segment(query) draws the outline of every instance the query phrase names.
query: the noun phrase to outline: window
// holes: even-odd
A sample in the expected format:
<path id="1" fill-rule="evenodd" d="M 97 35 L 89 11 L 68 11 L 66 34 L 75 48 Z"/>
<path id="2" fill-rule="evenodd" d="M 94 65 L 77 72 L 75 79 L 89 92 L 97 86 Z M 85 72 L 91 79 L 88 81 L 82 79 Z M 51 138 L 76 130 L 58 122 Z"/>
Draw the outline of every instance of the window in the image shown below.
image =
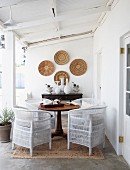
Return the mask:
<path id="1" fill-rule="evenodd" d="M 16 73 L 16 88 L 19 89 L 23 89 L 25 87 L 24 80 L 24 74 L 20 73 Z"/>

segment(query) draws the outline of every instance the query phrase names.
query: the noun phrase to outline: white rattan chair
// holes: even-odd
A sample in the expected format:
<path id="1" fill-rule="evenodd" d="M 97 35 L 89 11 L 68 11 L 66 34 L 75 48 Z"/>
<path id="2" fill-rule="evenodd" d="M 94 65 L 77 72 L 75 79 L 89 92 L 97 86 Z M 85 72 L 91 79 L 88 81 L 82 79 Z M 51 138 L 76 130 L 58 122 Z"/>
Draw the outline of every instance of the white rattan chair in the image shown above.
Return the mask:
<path id="1" fill-rule="evenodd" d="M 49 143 L 49 147 L 51 150 L 51 115 L 49 112 L 38 110 L 29 110 L 22 108 L 21 108 L 18 106 L 14 108 L 15 118 L 13 125 L 13 132 L 12 145 L 12 149 L 16 148 L 15 147 L 15 144 L 21 146 L 25 147 L 30 149 L 30 155 L 34 154 L 33 153 L 33 149 L 35 146 L 47 143 Z"/>
<path id="2" fill-rule="evenodd" d="M 80 99 L 73 100 L 71 103 L 80 105 L 82 109 L 83 108 L 87 108 L 98 105 L 99 103 L 97 102 L 99 101 L 93 98 L 78 98 Z"/>
<path id="3" fill-rule="evenodd" d="M 104 120 L 104 116 L 106 109 L 105 105 L 104 107 L 100 107 L 88 109 L 78 109 L 72 110 L 68 112 L 68 149 L 70 149 L 70 142 L 83 145 L 87 147 L 89 147 L 89 155 L 93 154 L 92 153 L 92 148 L 102 143 L 104 148 L 105 146 L 105 129 Z"/>
<path id="4" fill-rule="evenodd" d="M 30 109 L 34 109 L 37 110 L 41 102 L 42 103 L 46 104 L 50 104 L 53 102 L 51 100 L 47 99 L 39 100 L 41 99 L 28 99 L 30 100 L 25 100 L 26 106 L 26 107 Z M 50 112 L 51 114 L 51 128 L 54 129 L 55 129 L 56 123 L 56 113 L 54 112 Z"/>

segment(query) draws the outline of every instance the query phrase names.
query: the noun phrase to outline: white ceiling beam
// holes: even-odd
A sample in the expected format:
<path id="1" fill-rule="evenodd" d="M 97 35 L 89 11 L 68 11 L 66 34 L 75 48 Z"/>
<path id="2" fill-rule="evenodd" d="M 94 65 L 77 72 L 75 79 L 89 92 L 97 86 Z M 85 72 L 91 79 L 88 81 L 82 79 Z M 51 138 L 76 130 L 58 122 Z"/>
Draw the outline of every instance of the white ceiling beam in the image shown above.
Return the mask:
<path id="1" fill-rule="evenodd" d="M 53 17 L 55 17 L 53 18 L 57 17 L 57 11 L 56 0 L 50 0 L 50 4 L 51 10 L 50 8 L 52 16 Z M 60 29 L 59 22 L 53 22 L 54 26 L 56 27 L 56 31 L 60 31 Z M 60 35 L 59 33 L 59 37 L 60 39 Z"/>
<path id="2" fill-rule="evenodd" d="M 15 5 L 23 1 L 24 0 L 1 0 L 0 3 L 0 8 L 6 7 L 10 6 Z"/>
<path id="3" fill-rule="evenodd" d="M 94 7 L 86 9 L 87 8 L 77 10 L 75 11 L 76 10 L 68 12 L 67 11 L 67 15 L 70 16 L 74 16 L 74 17 L 79 15 L 83 15 L 81 16 L 86 15 L 92 15 L 98 13 L 105 12 L 106 11 L 110 11 L 111 10 L 111 6 L 98 6 Z M 60 13 L 61 15 L 65 15 L 65 13 Z"/>
<path id="4" fill-rule="evenodd" d="M 107 17 L 109 13 L 108 12 L 110 11 L 104 11 L 100 16 L 100 18 L 98 20 L 96 25 L 94 26 L 92 30 L 93 32 L 94 33 L 100 25 L 102 25 L 105 20 Z M 113 5 L 115 2 L 116 1 L 120 1 L 118 0 L 110 0 L 108 1 L 106 6 L 110 7 L 112 11 Z"/>
<path id="5" fill-rule="evenodd" d="M 13 32 L 18 41 L 23 45 L 28 47 L 28 43 L 26 41 L 22 41 L 20 35 L 18 35 L 14 30 Z"/>
<path id="6" fill-rule="evenodd" d="M 14 30 L 13 32 L 15 36 L 20 42 L 21 43 L 24 45 L 28 46 L 28 43 L 21 40 L 21 38 Z M 0 28 L 3 32 L 4 30 L 4 26 L 3 23 L 5 23 L 0 20 Z"/>
<path id="7" fill-rule="evenodd" d="M 113 9 L 119 2 L 119 0 L 113 0 L 112 4 L 111 5 L 111 9 Z"/>
<path id="8" fill-rule="evenodd" d="M 59 32 L 52 30 L 49 31 L 49 30 L 38 32 L 31 33 L 26 35 L 25 33 L 23 36 L 24 37 L 20 39 L 23 41 L 29 41 L 27 40 L 32 39 L 33 36 L 34 39 L 38 37 L 40 38 L 41 37 L 53 36 L 52 37 L 58 36 L 58 34 L 63 35 L 71 35 L 69 34 L 80 32 L 80 33 L 83 32 L 87 32 L 85 31 L 89 29 L 90 31 L 90 27 L 93 27 L 95 25 L 96 21 L 97 20 L 94 20 L 90 22 L 87 22 L 87 25 L 83 24 L 85 25 L 78 26 L 74 24 L 74 25 L 70 27 L 71 26 L 64 28 L 65 29 L 59 31 Z"/>
<path id="9" fill-rule="evenodd" d="M 71 12 L 71 16 L 70 14 L 64 14 L 63 16 L 63 14 L 54 18 L 51 17 L 47 18 L 41 20 L 31 21 L 26 22 L 17 24 L 17 26 L 14 26 L 6 28 L 5 30 L 15 30 L 27 28 L 41 25 L 48 24 L 54 22 L 58 22 L 66 20 L 72 20 L 83 17 L 84 14 L 84 16 L 86 15 L 90 15 L 101 12 L 109 11 L 111 10 L 110 6 L 106 7 L 102 6 L 103 7 L 99 7 L 87 10 L 80 10 L 76 12 L 76 11 Z"/>
<path id="10" fill-rule="evenodd" d="M 57 32 L 52 31 L 48 33 L 46 31 L 46 35 L 44 32 L 44 34 L 40 34 L 35 36 L 33 36 L 33 38 L 29 37 L 31 38 L 27 37 L 29 38 L 23 38 L 20 40 L 25 41 L 30 41 L 30 40 L 34 41 L 38 39 L 42 39 L 41 38 L 46 40 L 47 39 L 58 37 L 59 37 L 59 32 L 61 36 L 65 36 L 75 34 L 87 32 L 87 31 L 91 29 L 87 29 L 85 26 L 84 28 L 80 29 L 82 28 L 78 29 L 70 30 L 69 28 L 64 30 L 59 30 L 61 31 Z"/>
<path id="11" fill-rule="evenodd" d="M 94 33 L 100 25 L 101 26 L 105 21 L 109 14 L 109 11 L 107 11 L 103 12 L 100 16 L 100 17 L 97 22 L 96 26 L 94 26 L 92 30 L 93 30 Z M 108 7 L 111 7 L 111 11 L 112 10 L 114 6 L 118 3 L 119 0 L 109 0 L 107 4 Z"/>
<path id="12" fill-rule="evenodd" d="M 114 1 L 115 0 L 110 0 L 107 2 L 107 6 L 112 5 Z"/>
<path id="13" fill-rule="evenodd" d="M 91 33 L 87 33 L 89 34 L 76 36 L 72 37 L 69 37 L 62 39 L 55 40 L 46 42 L 43 41 L 42 43 L 42 41 L 34 43 L 30 43 L 29 46 L 29 48 L 31 48 L 39 46 L 45 46 L 53 44 L 60 43 L 64 42 L 71 41 L 79 39 L 90 38 L 88 37 L 93 37 L 93 34 Z"/>
<path id="14" fill-rule="evenodd" d="M 34 1 L 38 2 L 36 1 L 42 1 L 40 0 L 22 0 L 19 2 L 11 5 L 12 6 L 20 6 L 22 4 L 36 2 Z M 7 6 L 11 6 L 8 4 L 9 5 L 0 7 L 1 8 L 6 8 Z"/>

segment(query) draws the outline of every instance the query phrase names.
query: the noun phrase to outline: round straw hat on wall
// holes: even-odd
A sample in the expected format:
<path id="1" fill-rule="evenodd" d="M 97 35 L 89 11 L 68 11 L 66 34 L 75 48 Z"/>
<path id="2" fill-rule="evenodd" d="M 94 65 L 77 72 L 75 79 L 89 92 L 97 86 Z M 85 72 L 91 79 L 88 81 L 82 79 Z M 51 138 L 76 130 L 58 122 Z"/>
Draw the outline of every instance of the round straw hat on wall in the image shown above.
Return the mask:
<path id="1" fill-rule="evenodd" d="M 53 74 L 54 70 L 55 70 L 54 65 L 51 61 L 47 60 L 42 61 L 39 65 L 38 68 L 38 69 L 41 75 L 45 76 L 49 76 L 49 75 Z"/>
<path id="2" fill-rule="evenodd" d="M 60 81 L 60 78 L 64 78 L 64 84 L 66 84 L 66 79 L 70 80 L 68 79 L 70 78 L 68 73 L 65 71 L 59 71 L 55 74 L 54 79 L 54 81 Z"/>
<path id="3" fill-rule="evenodd" d="M 87 70 L 87 63 L 82 59 L 76 59 L 72 61 L 70 65 L 70 70 L 73 75 L 80 76 L 84 74 Z"/>
<path id="4" fill-rule="evenodd" d="M 54 59 L 57 64 L 62 65 L 63 65 L 69 62 L 69 56 L 67 52 L 63 50 L 61 50 L 55 53 L 57 54 L 54 55 Z"/>

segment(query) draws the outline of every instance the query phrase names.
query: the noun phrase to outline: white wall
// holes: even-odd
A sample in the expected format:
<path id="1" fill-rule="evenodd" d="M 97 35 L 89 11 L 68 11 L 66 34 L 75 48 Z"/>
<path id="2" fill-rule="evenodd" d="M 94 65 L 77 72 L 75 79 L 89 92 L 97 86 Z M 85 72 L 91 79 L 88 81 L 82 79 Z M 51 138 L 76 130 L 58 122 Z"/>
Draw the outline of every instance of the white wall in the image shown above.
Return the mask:
<path id="1" fill-rule="evenodd" d="M 6 42 L 5 40 L 5 45 L 6 49 L 4 50 L 2 50 L 2 107 L 11 107 L 15 105 L 16 105 L 16 99 L 15 94 L 16 96 L 15 81 L 15 37 L 13 33 L 14 32 L 6 32 L 5 36 Z"/>
<path id="2" fill-rule="evenodd" d="M 28 49 L 27 56 L 26 65 L 27 71 L 28 69 L 26 76 L 26 90 L 28 91 L 32 91 L 32 96 L 38 98 L 40 98 L 42 93 L 46 93 L 46 88 L 45 84 L 49 84 L 54 87 L 56 86 L 54 82 L 54 75 L 59 71 L 66 71 L 70 74 L 70 79 L 69 83 L 72 87 L 72 82 L 74 82 L 80 86 L 80 92 L 82 92 L 85 98 L 86 96 L 90 97 L 92 94 L 92 79 L 93 63 L 93 59 L 92 55 L 93 51 L 93 39 L 91 38 L 86 38 L 84 39 L 76 40 L 72 41 L 55 44 L 46 46 L 32 48 Z M 69 67 L 70 63 L 76 58 L 80 58 L 85 60 L 88 66 L 87 72 L 84 75 L 80 76 L 75 76 L 70 72 Z M 39 73 L 38 68 L 39 64 L 44 60 L 49 60 L 53 62 L 55 66 L 55 72 L 50 76 L 43 76 Z M 70 59 L 69 63 L 68 63 L 64 65 L 59 65 L 55 63 L 54 58 L 55 53 L 60 50 L 64 50 L 67 51 L 70 57 Z"/>
<path id="3" fill-rule="evenodd" d="M 118 138 L 120 134 L 119 130 L 121 125 L 119 123 L 119 83 L 120 77 L 119 73 L 120 67 L 120 37 L 130 30 L 130 0 L 120 0 L 113 10 L 110 13 L 103 25 L 99 27 L 95 33 L 94 38 L 94 88 L 96 92 L 96 68 L 97 54 L 100 50 L 102 53 L 102 100 L 105 101 L 108 106 L 107 110 L 106 119 L 106 133 L 110 141 L 117 152 L 117 154 L 121 154 L 120 145 L 118 142 Z"/>

